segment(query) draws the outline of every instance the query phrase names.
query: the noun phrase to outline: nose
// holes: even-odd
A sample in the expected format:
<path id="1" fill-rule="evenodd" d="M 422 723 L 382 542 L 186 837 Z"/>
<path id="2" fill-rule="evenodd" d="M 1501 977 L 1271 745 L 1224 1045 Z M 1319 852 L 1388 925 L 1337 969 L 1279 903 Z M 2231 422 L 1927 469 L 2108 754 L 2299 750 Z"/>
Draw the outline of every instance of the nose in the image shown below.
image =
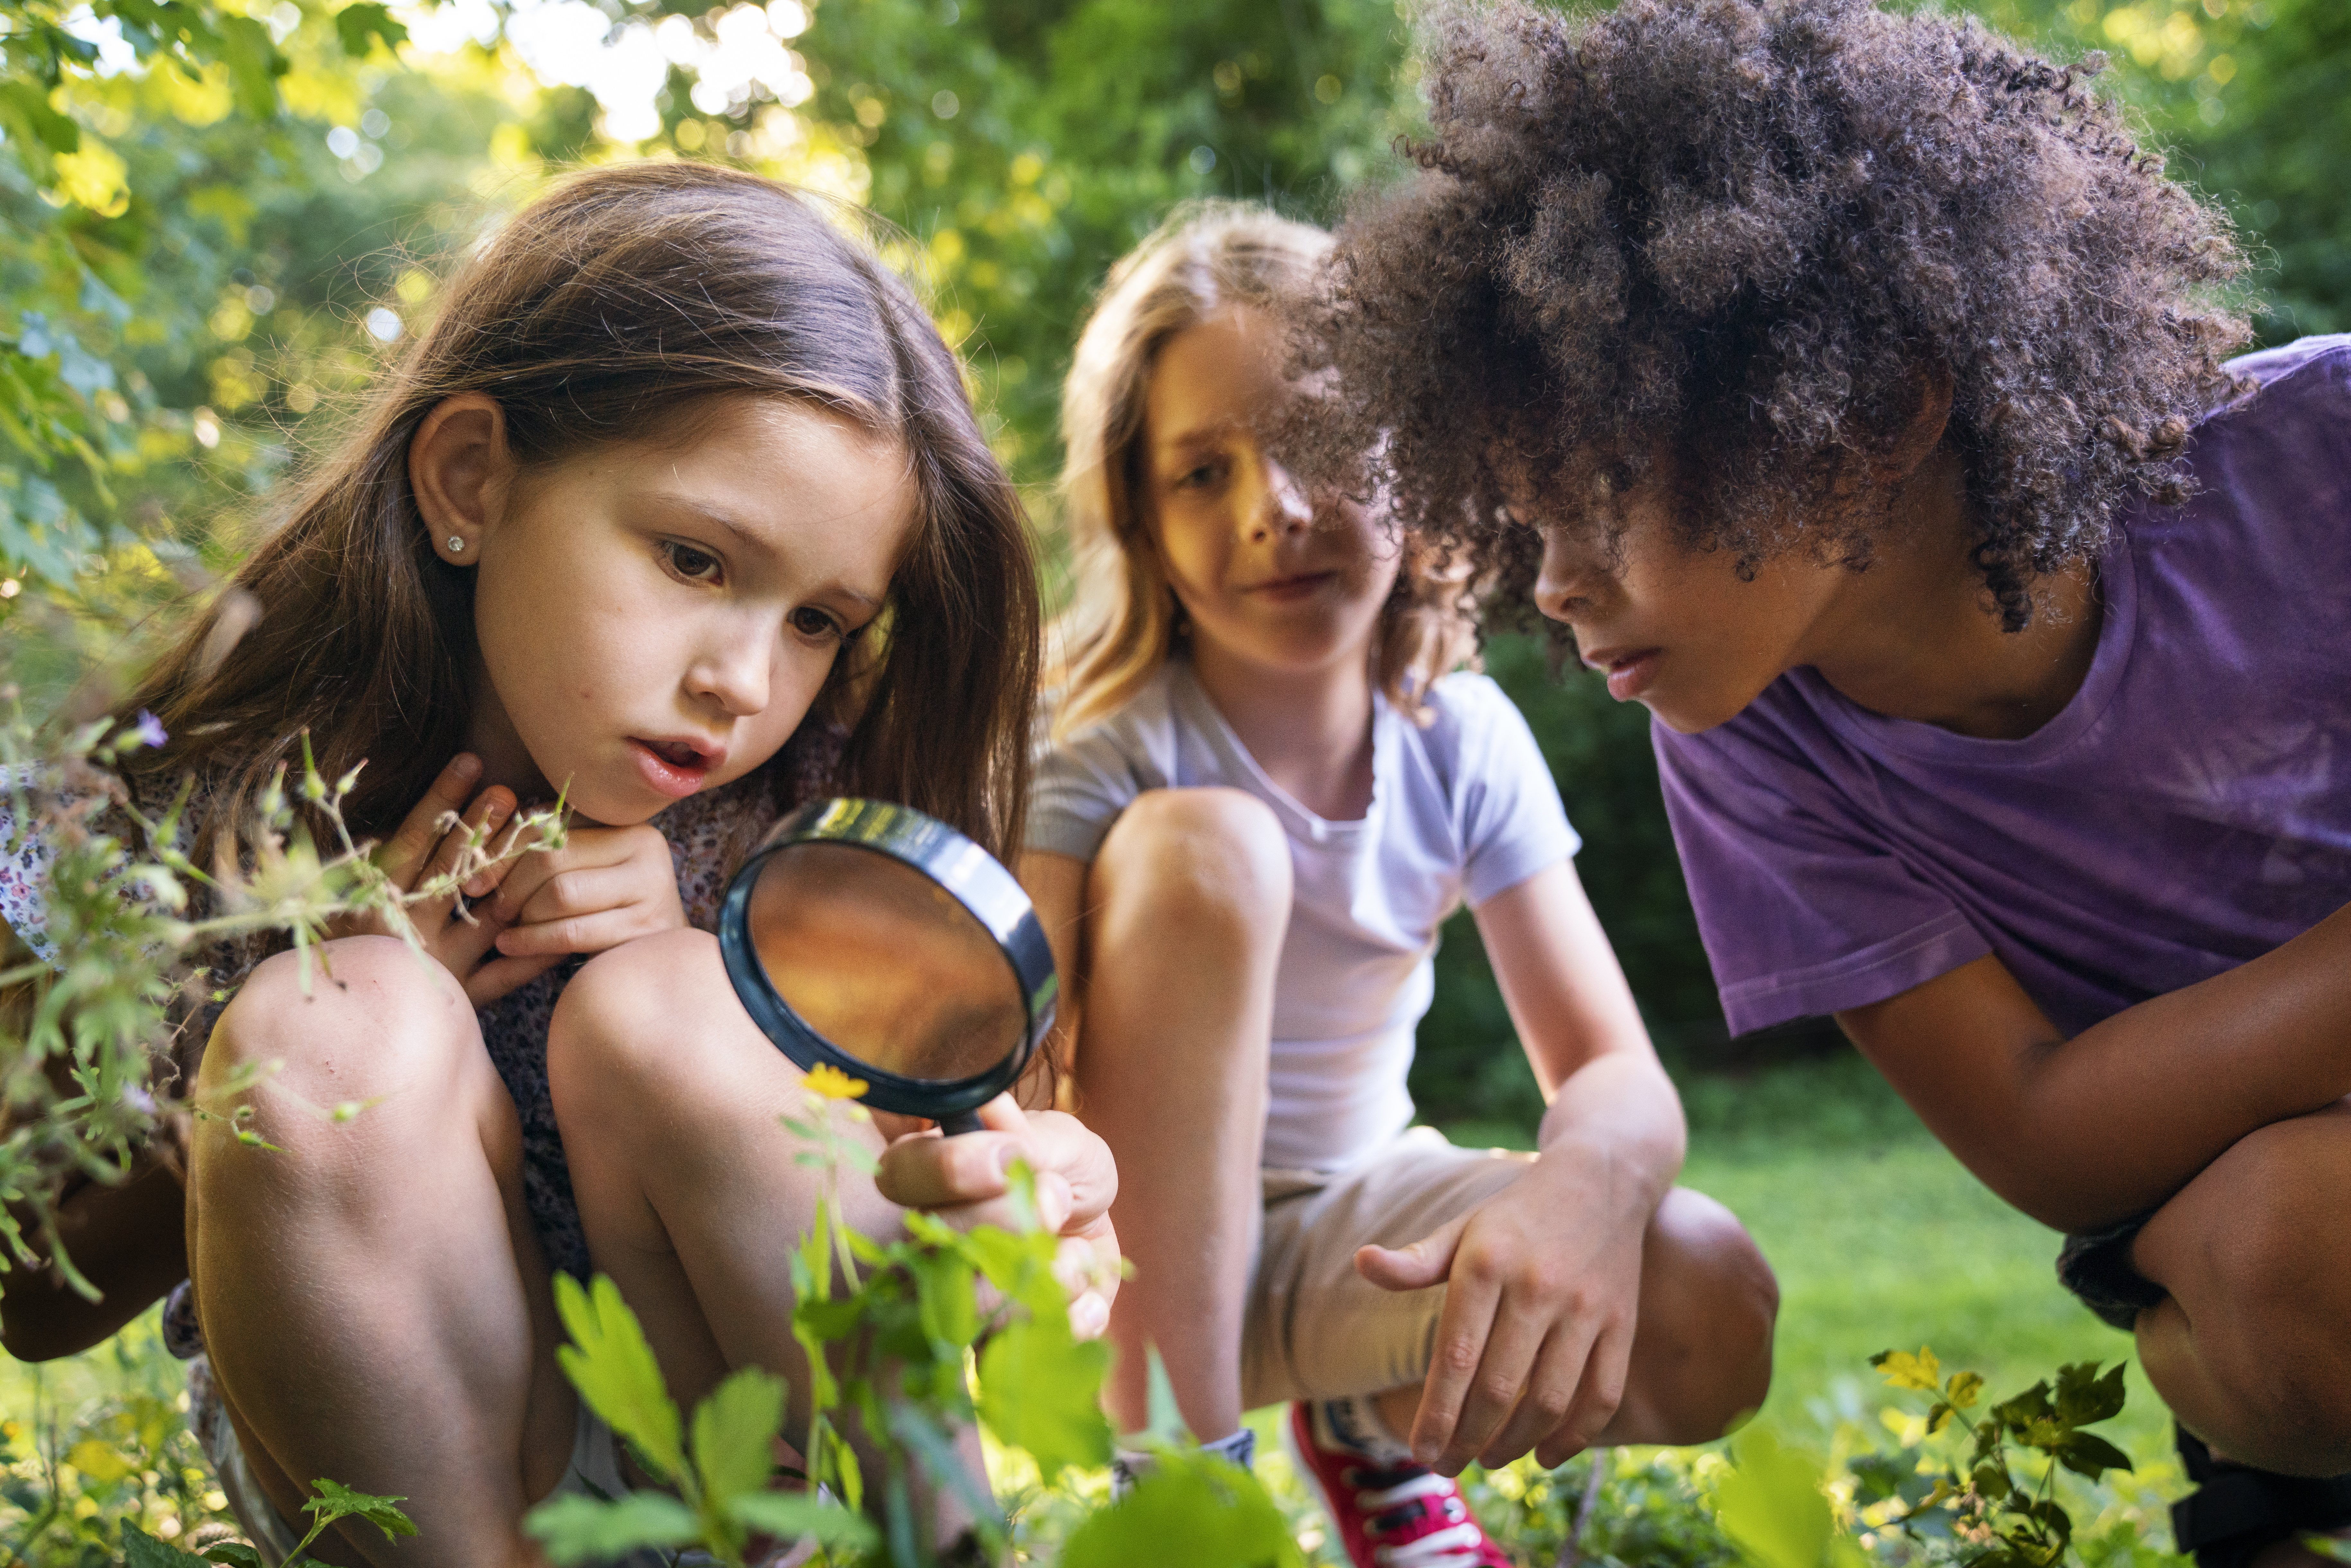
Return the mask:
<path id="1" fill-rule="evenodd" d="M 746 717 L 762 712 L 768 703 L 774 664 L 781 637 L 773 627 L 729 626 L 689 669 L 687 690 L 697 698 L 714 703 L 731 718 Z"/>
<path id="2" fill-rule="evenodd" d="M 1304 490 L 1284 465 L 1268 459 L 1263 463 L 1264 497 L 1250 522 L 1249 538 L 1259 542 L 1280 533 L 1302 531 L 1312 524 L 1312 509 Z"/>
<path id="3" fill-rule="evenodd" d="M 1542 535 L 1543 548 L 1532 597 L 1537 609 L 1546 617 L 1560 622 L 1573 621 L 1577 611 L 1590 607 L 1597 579 L 1587 551 L 1570 539 L 1562 529 L 1545 529 Z"/>

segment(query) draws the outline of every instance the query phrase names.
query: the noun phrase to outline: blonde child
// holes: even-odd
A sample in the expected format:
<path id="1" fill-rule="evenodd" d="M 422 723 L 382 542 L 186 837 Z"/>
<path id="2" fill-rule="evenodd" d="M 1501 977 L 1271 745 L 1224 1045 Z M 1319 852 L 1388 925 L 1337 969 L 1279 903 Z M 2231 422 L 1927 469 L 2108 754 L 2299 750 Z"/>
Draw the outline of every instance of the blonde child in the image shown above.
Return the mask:
<path id="1" fill-rule="evenodd" d="M 575 816 L 567 844 L 476 878 L 469 923 L 445 904 L 417 911 L 429 963 L 385 935 L 353 929 L 326 946 L 333 980 L 305 988 L 292 954 L 231 949 L 203 956 L 234 999 L 191 1019 L 191 1088 L 221 1098 L 242 1069 L 275 1069 L 242 1097 L 268 1155 L 202 1122 L 184 1154 L 186 1261 L 191 1277 L 169 1320 L 199 1363 L 196 1423 L 264 1556 L 283 1553 L 312 1477 L 406 1498 L 422 1532 L 395 1553 L 403 1564 L 536 1562 L 518 1520 L 551 1490 L 617 1485 L 611 1434 L 582 1412 L 556 1364 L 550 1271 L 608 1272 L 634 1307 L 681 1403 L 749 1364 L 808 1383 L 791 1333 L 790 1249 L 814 1196 L 776 1118 L 800 1100 L 799 1075 L 734 1003 L 710 928 L 734 861 L 798 797 L 830 789 L 907 800 L 1003 851 L 1018 841 L 1035 661 L 1035 588 L 1018 503 L 976 427 L 954 361 L 908 290 L 798 195 L 748 175 L 674 163 L 580 175 L 517 216 L 451 280 L 436 319 L 387 377 L 347 443 L 301 487 L 235 580 L 254 629 L 227 650 L 200 624 L 134 695 L 170 734 L 120 785 L 151 811 L 193 772 L 196 859 L 232 845 L 247 800 L 307 729 L 329 777 L 368 762 L 349 810 L 404 883 L 454 862 L 444 811 L 493 829 L 561 789 Z M 999 1197 L 1005 1144 L 1028 1147 L 1054 1218 L 1102 1240 L 1110 1169 L 1099 1142 L 1066 1116 L 998 1107 L 981 1135 L 904 1138 L 888 1152 L 883 1184 L 903 1199 L 946 1207 Z M 105 1212 L 130 1187 L 79 1194 L 84 1266 L 134 1285 L 172 1239 L 145 1209 Z M 70 1350 L 152 1297 L 118 1294 L 92 1322 L 10 1281 L 9 1341 Z M 38 833 L 16 835 L 0 915 L 44 947 Z M 847 1196 L 856 1223 L 886 1228 L 896 1212 L 871 1183 Z M 383 1538 L 354 1529 L 327 1545 L 345 1561 L 384 1560 Z M 371 1107 L 344 1126 L 307 1108 L 353 1102 Z"/>
<path id="2" fill-rule="evenodd" d="M 1118 1155 L 1122 1189 L 1113 1210 L 1137 1271 L 1113 1309 L 1113 1415 L 1131 1430 L 1144 1419 L 1146 1343 L 1163 1355 L 1183 1417 L 1204 1443 L 1247 1462 L 1245 1408 L 1291 1400 L 1286 1428 L 1355 1563 L 1501 1564 L 1448 1477 L 1532 1450 L 1550 1465 L 1594 1442 L 1705 1440 L 1761 1403 L 1768 1379 L 1775 1287 L 1751 1241 L 1721 1207 L 1672 1184 L 1685 1147 L 1681 1112 L 1573 868 L 1577 841 L 1526 725 L 1489 680 L 1452 670 L 1471 648 L 1459 583 L 1420 565 L 1372 508 L 1340 496 L 1301 494 L 1262 440 L 1290 396 L 1270 305 L 1311 277 L 1328 236 L 1244 206 L 1180 215 L 1117 267 L 1081 340 L 1065 395 L 1068 492 L 1080 579 L 1021 866 L 1064 968 L 1080 1113 Z M 1531 1155 L 1457 1149 L 1413 1119 L 1405 1084 L 1439 923 L 1465 901 L 1472 907 L 1550 1108 Z"/>

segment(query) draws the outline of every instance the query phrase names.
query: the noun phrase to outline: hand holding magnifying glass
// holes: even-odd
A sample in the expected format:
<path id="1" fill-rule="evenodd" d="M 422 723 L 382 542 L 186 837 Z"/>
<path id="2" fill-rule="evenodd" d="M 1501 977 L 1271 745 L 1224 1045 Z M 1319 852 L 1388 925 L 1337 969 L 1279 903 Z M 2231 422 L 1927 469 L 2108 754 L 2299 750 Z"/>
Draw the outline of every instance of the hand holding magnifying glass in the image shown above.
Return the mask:
<path id="1" fill-rule="evenodd" d="M 780 821 L 740 871 L 720 913 L 720 945 L 735 990 L 756 1024 L 804 1071 L 826 1063 L 868 1083 L 862 1100 L 888 1133 L 890 1113 L 936 1121 L 943 1134 L 1000 1133 L 1000 1136 L 898 1138 L 885 1153 L 880 1178 L 884 1196 L 904 1206 L 936 1209 L 957 1223 L 1012 1225 L 1005 1168 L 1015 1145 L 1036 1171 L 1040 1218 L 1065 1238 L 1063 1273 L 1075 1296 L 1071 1326 L 1088 1336 L 1106 1325 L 1118 1255 L 1107 1214 L 1116 1178 L 1106 1145 L 1072 1118 L 1055 1112 L 1022 1113 L 1008 1098 L 1051 1026 L 1059 985 L 1050 948 L 1027 896 L 1003 864 L 956 830 L 910 807 L 844 798 L 810 803 Z"/>

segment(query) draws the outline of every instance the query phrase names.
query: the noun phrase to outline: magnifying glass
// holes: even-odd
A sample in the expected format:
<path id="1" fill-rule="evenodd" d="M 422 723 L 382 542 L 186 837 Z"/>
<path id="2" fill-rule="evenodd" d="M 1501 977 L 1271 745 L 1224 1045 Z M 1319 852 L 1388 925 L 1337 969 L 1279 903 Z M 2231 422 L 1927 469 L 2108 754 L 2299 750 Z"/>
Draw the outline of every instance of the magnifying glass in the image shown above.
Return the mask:
<path id="1" fill-rule="evenodd" d="M 864 1104 L 935 1121 L 947 1134 L 979 1129 L 976 1110 L 1019 1080 L 1052 1022 L 1059 985 L 1051 953 L 1029 898 L 1003 864 L 956 829 L 913 808 L 871 799 L 831 799 L 802 806 L 776 825 L 738 873 L 722 906 L 719 933 L 726 967 L 739 999 L 761 1030 L 803 1071 L 825 1062 L 868 1083 Z"/>

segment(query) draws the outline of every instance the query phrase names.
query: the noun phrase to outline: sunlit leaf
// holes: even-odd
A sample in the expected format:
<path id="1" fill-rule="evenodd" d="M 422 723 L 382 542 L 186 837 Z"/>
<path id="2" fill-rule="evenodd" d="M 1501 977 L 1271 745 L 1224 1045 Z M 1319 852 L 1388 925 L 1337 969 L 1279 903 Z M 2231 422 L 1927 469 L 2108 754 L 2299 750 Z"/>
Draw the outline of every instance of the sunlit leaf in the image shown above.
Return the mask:
<path id="1" fill-rule="evenodd" d="M 405 26 L 392 16 L 387 6 L 371 0 L 358 0 L 334 15 L 337 35 L 346 54 L 355 58 L 364 58 L 378 40 L 389 52 L 409 37 Z"/>
<path id="2" fill-rule="evenodd" d="M 559 1362 L 590 1409 L 632 1446 L 658 1479 L 674 1483 L 685 1473 L 679 1415 L 636 1318 L 624 1302 L 614 1281 L 600 1273 L 584 1291 L 571 1275 L 558 1272 L 553 1282 L 559 1312 L 574 1343 L 556 1349 Z"/>
<path id="3" fill-rule="evenodd" d="M 727 1504 L 727 1512 L 744 1527 L 784 1540 L 812 1536 L 828 1546 L 855 1551 L 868 1549 L 878 1542 L 878 1533 L 870 1521 L 844 1507 L 796 1493 L 764 1491 L 736 1496 Z"/>
<path id="4" fill-rule="evenodd" d="M 1109 1358 L 1108 1347 L 1099 1342 L 1079 1343 L 1071 1335 L 1065 1311 L 1059 1311 L 1012 1324 L 991 1338 L 980 1354 L 978 1409 L 982 1419 L 1001 1442 L 1029 1450 L 1049 1485 L 1067 1466 L 1099 1467 L 1111 1459 L 1112 1432 L 1098 1398 Z"/>
<path id="5" fill-rule="evenodd" d="M 541 1542 L 549 1559 L 559 1564 L 612 1560 L 644 1547 L 673 1548 L 692 1544 L 701 1538 L 701 1525 L 694 1512 L 674 1498 L 657 1492 L 635 1491 L 611 1501 L 571 1493 L 559 1495 L 531 1510 L 523 1519 L 524 1531 Z"/>
<path id="6" fill-rule="evenodd" d="M 1061 1559 L 1061 1568 L 1288 1568 L 1305 1561 L 1278 1508 L 1255 1477 L 1218 1458 L 1196 1450 L 1170 1450 L 1159 1454 L 1154 1467 L 1123 1499 L 1089 1517 L 1071 1533 Z"/>
<path id="7" fill-rule="evenodd" d="M 705 1495 L 712 1506 L 721 1506 L 739 1494 L 759 1491 L 767 1486 L 774 1468 L 774 1441 L 782 1426 L 787 1391 L 784 1380 L 755 1367 L 737 1369 L 697 1406 L 693 1416 L 693 1454 Z"/>
<path id="8" fill-rule="evenodd" d="M 1940 1385 L 1939 1362 L 1929 1347 L 1922 1346 L 1917 1354 L 1892 1350 L 1882 1352 L 1869 1358 L 1871 1364 L 1879 1369 L 1889 1385 L 1931 1393 L 1937 1392 Z"/>

